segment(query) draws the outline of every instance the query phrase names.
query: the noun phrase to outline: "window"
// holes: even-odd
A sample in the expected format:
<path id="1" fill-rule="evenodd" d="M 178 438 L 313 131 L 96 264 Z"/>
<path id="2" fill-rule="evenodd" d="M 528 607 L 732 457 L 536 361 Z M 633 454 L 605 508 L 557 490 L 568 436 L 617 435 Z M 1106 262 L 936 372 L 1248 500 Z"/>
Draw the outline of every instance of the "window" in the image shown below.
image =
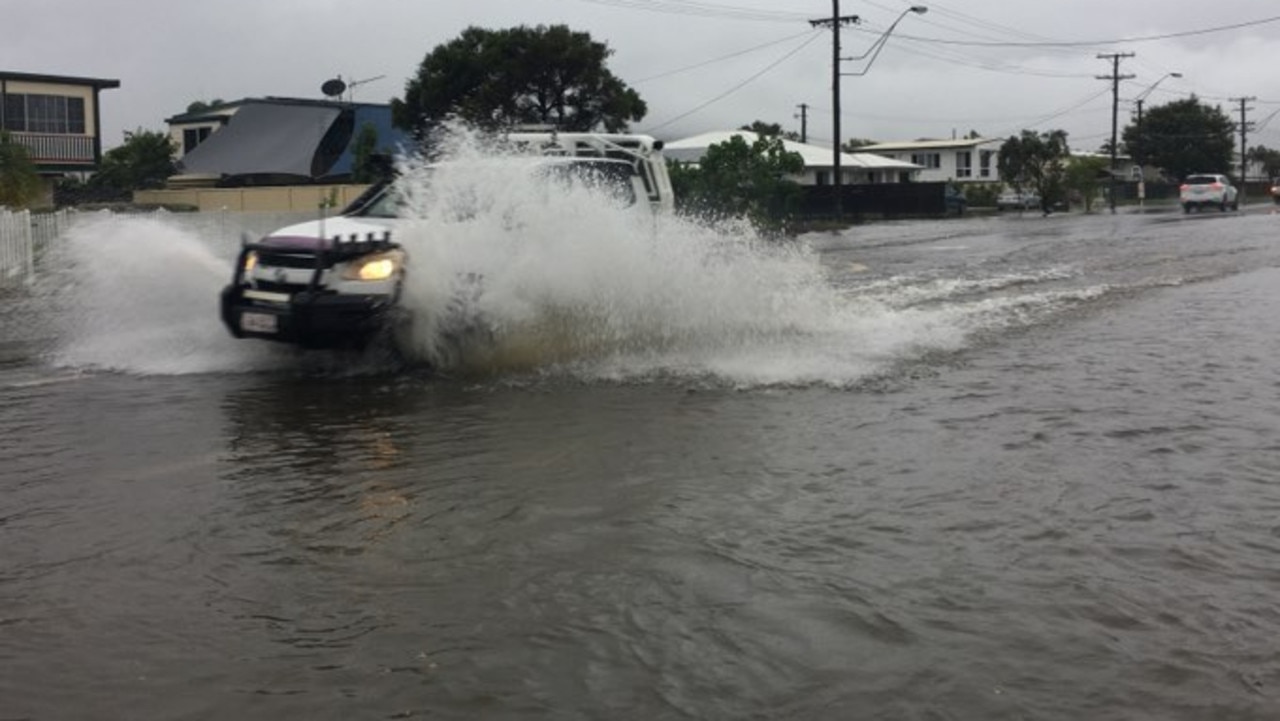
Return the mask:
<path id="1" fill-rule="evenodd" d="M 207 127 L 185 128 L 183 134 L 183 154 L 188 153 L 210 136 L 211 128 Z"/>
<path id="2" fill-rule="evenodd" d="M 988 150 L 983 150 L 979 152 L 979 171 L 980 177 L 987 178 L 992 177 L 992 158 L 995 152 Z"/>
<path id="3" fill-rule="evenodd" d="M 83 135 L 85 131 L 85 103 L 84 98 L 35 94 L 5 94 L 4 99 L 4 126 L 8 131 L 54 134 L 72 134 Z"/>
<path id="4" fill-rule="evenodd" d="M 817 171 L 815 174 L 815 184 L 819 186 L 823 186 L 828 185 L 829 181 L 827 171 Z"/>
<path id="5" fill-rule="evenodd" d="M 928 169 L 939 169 L 941 166 L 941 153 L 913 153 L 911 162 L 915 164 L 920 165 Z"/>
<path id="6" fill-rule="evenodd" d="M 972 153 L 968 151 L 961 151 L 956 153 L 956 164 L 957 170 L 955 175 L 959 178 L 967 178 L 972 177 Z"/>
<path id="7" fill-rule="evenodd" d="M 26 131 L 26 116 L 25 95 L 7 94 L 4 97 L 4 130 L 20 132 Z"/>

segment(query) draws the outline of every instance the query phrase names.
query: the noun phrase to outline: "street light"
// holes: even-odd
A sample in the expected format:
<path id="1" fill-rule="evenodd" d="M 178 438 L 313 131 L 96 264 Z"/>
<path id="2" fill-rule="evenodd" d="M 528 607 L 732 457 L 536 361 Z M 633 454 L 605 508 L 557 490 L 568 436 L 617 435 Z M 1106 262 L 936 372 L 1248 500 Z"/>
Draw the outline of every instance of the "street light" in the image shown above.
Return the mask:
<path id="1" fill-rule="evenodd" d="M 859 56 L 840 58 L 844 61 L 862 60 L 871 55 L 871 59 L 860 72 L 852 73 L 839 73 L 843 76 L 861 76 L 867 74 L 884 46 L 889 36 L 906 15 L 913 13 L 920 15 L 927 13 L 928 7 L 920 5 L 915 5 L 902 12 L 866 52 Z"/>
<path id="2" fill-rule="evenodd" d="M 845 75 L 854 76 L 865 75 L 875 61 L 889 36 L 906 15 L 911 14 L 923 15 L 929 9 L 922 5 L 914 5 L 904 10 L 868 49 L 864 54 L 855 57 L 843 58 L 839 56 L 839 27 L 843 19 L 839 16 L 839 0 L 833 0 L 833 16 L 830 22 L 833 28 L 834 37 L 833 54 L 833 176 L 835 199 L 835 211 L 836 221 L 840 220 L 842 213 L 842 172 L 841 168 L 840 87 L 840 77 Z M 841 73 L 839 63 L 843 61 L 865 59 L 869 54 L 872 58 L 860 72 L 852 73 Z M 853 22 L 859 21 L 855 16 Z"/>
<path id="3" fill-rule="evenodd" d="M 1176 78 L 1181 78 L 1182 74 L 1178 72 L 1170 72 L 1161 77 L 1135 98 L 1137 110 L 1136 135 L 1136 146 L 1133 158 L 1139 169 L 1139 206 L 1144 205 L 1145 197 L 1145 175 L 1142 171 L 1145 159 L 1145 153 L 1143 131 L 1143 103 L 1147 96 L 1164 80 L 1171 77 Z"/>

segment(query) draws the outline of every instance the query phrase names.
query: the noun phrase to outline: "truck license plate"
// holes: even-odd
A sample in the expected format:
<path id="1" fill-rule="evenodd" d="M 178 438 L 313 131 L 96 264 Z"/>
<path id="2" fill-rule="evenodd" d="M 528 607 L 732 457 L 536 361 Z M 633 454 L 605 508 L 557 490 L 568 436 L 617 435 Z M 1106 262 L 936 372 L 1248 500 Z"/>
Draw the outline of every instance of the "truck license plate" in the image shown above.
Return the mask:
<path id="1" fill-rule="evenodd" d="M 242 312 L 240 320 L 241 329 L 246 332 L 263 333 L 271 333 L 273 334 L 278 332 L 278 317 L 274 314 L 250 312 Z"/>

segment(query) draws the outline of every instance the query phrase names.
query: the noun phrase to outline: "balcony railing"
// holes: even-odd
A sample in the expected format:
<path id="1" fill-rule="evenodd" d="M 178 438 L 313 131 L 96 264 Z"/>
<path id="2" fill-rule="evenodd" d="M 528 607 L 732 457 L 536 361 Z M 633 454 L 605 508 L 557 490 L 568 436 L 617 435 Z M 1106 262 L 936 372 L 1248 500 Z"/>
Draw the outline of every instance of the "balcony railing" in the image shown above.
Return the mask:
<path id="1" fill-rule="evenodd" d="M 32 161 L 38 164 L 82 164 L 94 162 L 94 138 L 90 136 L 66 135 L 20 132 L 12 132 L 11 136 L 14 141 L 27 148 L 31 156 Z"/>

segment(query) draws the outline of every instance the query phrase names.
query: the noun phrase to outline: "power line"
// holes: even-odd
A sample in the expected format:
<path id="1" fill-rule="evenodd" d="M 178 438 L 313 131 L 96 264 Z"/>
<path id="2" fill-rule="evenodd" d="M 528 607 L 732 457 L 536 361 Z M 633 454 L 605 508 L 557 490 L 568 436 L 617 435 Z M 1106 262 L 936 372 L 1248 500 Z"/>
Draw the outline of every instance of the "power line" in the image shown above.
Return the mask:
<path id="1" fill-rule="evenodd" d="M 1277 109 L 1260 121 L 1254 129 L 1255 133 L 1260 133 L 1265 131 L 1269 122 L 1279 114 L 1280 114 L 1280 109 Z M 1258 103 L 1262 101 L 1254 101 Z"/>
<path id="2" fill-rule="evenodd" d="M 930 0 L 931 10 L 939 15 L 953 17 L 962 23 L 985 29 L 990 29 L 1002 34 L 1025 38 L 1032 41 L 1045 42 L 1053 42 L 1050 38 L 1026 32 L 1020 29 L 991 22 L 962 12 L 951 10 L 940 4 L 938 0 Z M 910 4 L 910 0 L 899 0 L 905 4 Z"/>
<path id="3" fill-rule="evenodd" d="M 1164 34 L 1084 41 L 991 41 L 957 40 L 942 38 L 904 35 L 899 38 L 938 44 L 977 47 L 1013 47 L 1036 48 L 1106 46 L 1120 44 L 1128 44 L 1186 37 L 1221 32 L 1272 23 L 1280 21 L 1280 15 L 1256 20 L 1221 26 Z"/>
<path id="4" fill-rule="evenodd" d="M 668 126 L 703 109 L 728 96 L 762 76 L 806 47 L 821 35 L 813 32 L 810 37 L 798 46 L 736 85 L 689 110 L 662 123 L 647 128 L 644 132 L 649 133 Z"/>
<path id="5" fill-rule="evenodd" d="M 914 46 L 910 42 L 897 46 L 902 51 L 952 64 L 965 66 L 992 72 L 1040 77 L 1072 79 L 1079 78 L 1088 78 L 1093 76 L 1080 73 L 1057 73 L 1004 64 L 996 65 L 983 60 L 974 59 L 954 53 L 949 54 L 926 50 Z"/>
<path id="6" fill-rule="evenodd" d="M 1030 122 L 1022 124 L 1022 128 L 1032 129 L 1077 110 L 1105 95 L 1110 92 L 1110 88 L 1105 88 L 1098 92 L 1091 94 L 1083 99 L 1064 108 L 1042 117 L 1037 118 Z M 1006 135 L 1010 135 L 1017 130 L 1012 130 L 1006 133 L 1000 133 L 995 137 L 1001 137 Z"/>
<path id="7" fill-rule="evenodd" d="M 638 84 L 664 78 L 697 69 L 720 62 L 747 54 L 817 32 L 812 29 L 801 33 L 795 34 L 773 41 L 741 50 L 692 65 L 668 71 L 635 81 Z"/>
<path id="8" fill-rule="evenodd" d="M 1016 123 L 1018 128 L 1031 128 L 1076 111 L 1101 97 L 1110 91 L 1108 87 L 1080 99 L 1063 108 L 1044 115 L 1027 116 L 1027 120 L 1010 119 L 1008 115 L 979 117 L 946 117 L 941 119 L 937 116 L 925 117 L 898 115 L 883 115 L 867 113 L 859 113 L 855 116 L 847 114 L 842 115 L 846 120 L 875 120 L 885 122 L 932 123 L 943 122 L 950 124 L 977 124 L 1003 122 Z M 808 105 L 810 112 L 830 114 L 832 110 L 828 107 Z M 1000 132 L 992 136 L 999 137 L 1010 133 Z"/>
<path id="9" fill-rule="evenodd" d="M 758 10 L 754 9 L 688 0 L 580 0 L 587 3 L 659 13 L 753 21 L 794 23 L 805 18 L 802 14 L 779 11 Z"/>
<path id="10" fill-rule="evenodd" d="M 962 24 L 971 26 L 979 29 L 979 33 L 968 31 L 958 31 L 974 35 L 980 39 L 998 41 L 1000 36 L 1009 36 L 1022 38 L 1028 41 L 1042 43 L 1052 43 L 1056 42 L 1051 38 L 1026 32 L 1018 29 L 990 22 L 977 17 L 954 11 L 939 6 L 936 0 L 932 0 L 929 4 L 932 13 L 951 18 Z M 944 29 L 949 29 L 943 24 L 923 18 L 919 22 Z M 872 0 L 863 0 L 870 5 L 884 9 L 890 10 Z M 1054 50 L 1060 54 L 1065 55 L 1071 51 L 1065 48 Z M 912 0 L 899 0 L 904 4 L 912 4 Z"/>

